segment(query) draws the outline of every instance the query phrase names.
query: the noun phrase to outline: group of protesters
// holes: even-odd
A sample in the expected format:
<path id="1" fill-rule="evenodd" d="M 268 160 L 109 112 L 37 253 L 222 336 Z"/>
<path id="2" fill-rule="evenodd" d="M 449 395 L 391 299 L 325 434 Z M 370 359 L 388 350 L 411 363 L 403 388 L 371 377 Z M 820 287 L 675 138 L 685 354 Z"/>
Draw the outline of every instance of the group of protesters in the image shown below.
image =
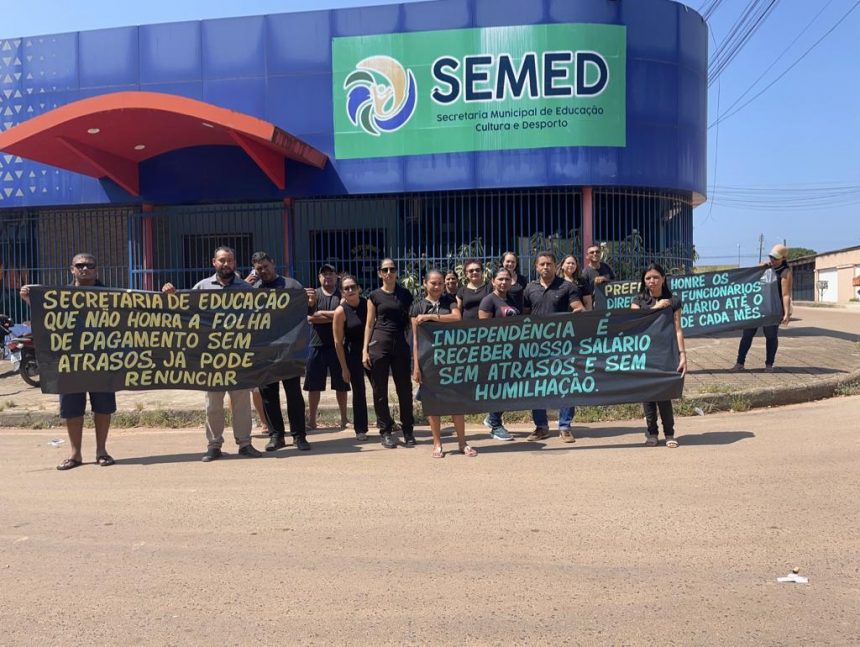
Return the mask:
<path id="1" fill-rule="evenodd" d="M 364 379 L 370 381 L 377 428 L 383 448 L 414 447 L 413 384 L 422 381 L 418 328 L 426 322 L 442 323 L 523 315 L 543 316 L 591 310 L 595 288 L 616 278 L 611 267 L 601 260 L 601 248 L 596 245 L 587 248 L 584 268 L 572 254 L 559 261 L 550 250 L 535 254 L 535 280 L 529 282 L 520 271 L 517 254 L 505 251 L 489 282 L 481 259 L 469 259 L 462 265 L 463 282 L 457 272 L 432 269 L 423 274 L 423 295 L 418 299 L 398 282 L 398 266 L 392 258 L 383 259 L 378 268 L 379 285 L 365 296 L 356 276 L 338 273 L 331 264 L 322 264 L 318 273 L 319 287 L 305 289 L 297 280 L 278 274 L 274 257 L 260 250 L 251 256 L 252 272 L 244 279 L 238 274 L 235 250 L 219 246 L 212 255 L 213 274 L 196 283 L 191 290 L 249 290 L 259 288 L 288 288 L 304 290 L 312 333 L 303 386 L 299 376 L 283 380 L 290 434 L 297 450 L 311 450 L 306 431 L 316 429 L 320 397 L 328 382 L 336 393 L 341 429 L 354 431 L 357 441 L 366 441 L 370 430 Z M 268 433 L 267 453 L 286 447 L 286 429 L 281 409 L 279 382 L 252 389 L 205 392 L 207 449 L 202 459 L 206 463 L 221 458 L 225 424 L 225 393 L 230 397 L 232 428 L 239 455 L 252 458 L 263 456 L 252 444 L 252 401 Z M 639 310 L 672 309 L 679 360 L 677 371 L 685 375 L 687 368 L 680 299 L 671 293 L 664 268 L 653 262 L 641 273 L 640 285 L 631 307 Z M 60 415 L 66 422 L 72 454 L 56 468 L 63 471 L 82 465 L 81 446 L 86 393 L 60 395 Z M 89 393 L 95 421 L 97 463 L 104 466 L 115 463 L 106 448 L 111 415 L 117 409 L 114 393 Z M 661 420 L 666 447 L 676 447 L 672 402 L 644 402 L 645 445 L 658 446 L 658 413 Z M 95 258 L 90 254 L 77 254 L 72 262 L 73 287 L 100 286 Z M 515 440 L 503 422 L 504 411 L 492 411 L 482 420 L 492 438 L 502 441 Z M 530 411 L 534 427 L 526 441 L 541 441 L 550 438 L 549 418 L 545 408 Z M 572 427 L 576 409 L 572 405 L 558 410 L 558 435 L 561 442 L 575 443 Z M 451 412 L 460 454 L 473 458 L 478 452 L 466 442 L 464 415 Z M 444 458 L 440 416 L 429 415 L 434 458 Z M 393 381 L 398 404 L 400 423 L 394 421 L 389 404 L 389 380 Z M 776 246 L 769 260 L 774 267 L 785 268 L 785 247 Z M 768 367 L 772 367 L 775 335 L 768 331 Z M 754 330 L 740 342 L 744 358 Z M 352 391 L 352 422 L 348 417 L 347 396 Z M 176 292 L 173 283 L 164 283 L 162 292 Z M 21 289 L 21 298 L 28 299 L 28 286 Z M 302 390 L 308 393 L 307 408 Z"/>

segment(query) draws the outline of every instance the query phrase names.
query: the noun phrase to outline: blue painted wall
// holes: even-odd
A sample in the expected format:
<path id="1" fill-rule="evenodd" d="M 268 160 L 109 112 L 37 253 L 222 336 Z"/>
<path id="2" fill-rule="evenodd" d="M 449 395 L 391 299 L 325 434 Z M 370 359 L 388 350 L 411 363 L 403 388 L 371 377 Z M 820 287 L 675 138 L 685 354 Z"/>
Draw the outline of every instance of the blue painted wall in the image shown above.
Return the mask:
<path id="1" fill-rule="evenodd" d="M 650 187 L 706 194 L 706 104 L 707 26 L 696 11 L 667 0 L 437 0 L 423 3 L 141 26 L 0 41 L 0 130 L 61 105 L 95 95 L 129 89 L 179 94 L 261 117 L 294 134 L 333 157 L 331 37 L 382 33 L 559 22 L 609 23 L 627 25 L 627 146 L 623 148 L 557 148 L 333 161 L 322 171 L 288 163 L 288 190 L 280 193 L 239 149 L 187 149 L 149 160 L 140 168 L 143 200 L 162 203 L 273 199 L 279 197 L 480 188 L 573 185 Z M 0 209 L 12 207 L 137 201 L 107 180 L 101 181 L 0 154 Z"/>

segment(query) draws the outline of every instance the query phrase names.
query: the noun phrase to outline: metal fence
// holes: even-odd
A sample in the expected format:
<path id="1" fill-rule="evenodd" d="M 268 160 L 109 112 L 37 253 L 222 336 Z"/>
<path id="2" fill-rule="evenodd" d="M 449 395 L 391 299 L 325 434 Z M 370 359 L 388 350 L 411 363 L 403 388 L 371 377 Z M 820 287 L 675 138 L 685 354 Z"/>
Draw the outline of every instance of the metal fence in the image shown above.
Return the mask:
<path id="1" fill-rule="evenodd" d="M 28 319 L 28 310 L 18 297 L 18 287 L 28 283 L 62 285 L 69 280 L 68 268 L 73 254 L 86 250 L 99 260 L 100 276 L 107 285 L 155 290 L 168 281 L 183 290 L 212 272 L 211 259 L 213 248 L 224 244 L 236 248 L 240 274 L 248 273 L 251 253 L 261 249 L 269 252 L 281 267 L 306 285 L 316 285 L 318 269 L 324 262 L 355 275 L 366 289 L 377 286 L 376 268 L 383 257 L 391 256 L 399 266 L 402 283 L 415 290 L 426 271 L 433 267 L 461 272 L 465 259 L 480 259 L 490 268 L 496 266 L 503 251 L 517 252 L 523 275 L 531 275 L 532 260 L 538 251 L 549 248 L 560 257 L 572 252 L 581 258 L 583 216 L 581 191 L 575 187 L 533 189 L 469 191 L 308 199 L 287 203 L 280 202 L 159 207 L 147 212 L 128 207 L 79 208 L 0 211 L 0 309 L 19 321 Z M 691 271 L 694 258 L 692 239 L 692 206 L 687 196 L 666 192 L 594 189 L 594 239 L 603 245 L 605 259 L 621 278 L 635 277 L 650 261 L 658 260 L 672 273 Z"/>

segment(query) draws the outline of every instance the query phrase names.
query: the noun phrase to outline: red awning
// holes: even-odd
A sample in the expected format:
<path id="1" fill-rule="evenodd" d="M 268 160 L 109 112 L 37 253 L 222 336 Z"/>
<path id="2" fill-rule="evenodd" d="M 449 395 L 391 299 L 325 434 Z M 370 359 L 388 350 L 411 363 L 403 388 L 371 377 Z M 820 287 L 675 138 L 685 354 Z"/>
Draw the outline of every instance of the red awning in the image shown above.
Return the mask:
<path id="1" fill-rule="evenodd" d="M 241 147 L 280 190 L 285 188 L 284 160 L 289 159 L 320 168 L 328 162 L 325 154 L 272 124 L 251 116 L 185 97 L 154 92 L 119 92 L 92 97 L 59 107 L 0 133 L 0 151 L 97 178 L 108 177 L 131 194 L 139 196 L 139 162 L 161 154 L 186 147 L 210 145 L 231 145 Z"/>

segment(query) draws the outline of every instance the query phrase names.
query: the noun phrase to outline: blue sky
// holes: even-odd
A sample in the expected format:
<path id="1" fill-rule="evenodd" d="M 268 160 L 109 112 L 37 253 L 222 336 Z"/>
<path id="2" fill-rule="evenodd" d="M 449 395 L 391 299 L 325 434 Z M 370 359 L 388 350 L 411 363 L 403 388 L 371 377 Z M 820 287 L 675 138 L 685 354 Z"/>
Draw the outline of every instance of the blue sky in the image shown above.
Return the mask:
<path id="1" fill-rule="evenodd" d="M 712 200 L 694 211 L 694 239 L 703 264 L 728 263 L 754 264 L 758 259 L 759 236 L 763 234 L 765 254 L 777 242 L 824 251 L 860 244 L 860 92 L 856 64 L 860 50 L 860 8 L 855 9 L 840 25 L 780 80 L 740 112 L 709 129 L 709 161 L 708 184 L 719 187 Z M 38 35 L 128 25 L 390 3 L 386 0 L 244 0 L 240 3 L 222 0 L 149 0 L 141 4 L 100 0 L 17 0 L 8 3 L 0 18 L 0 38 Z M 747 99 L 780 74 L 854 6 L 859 0 L 783 0 L 709 90 L 709 123 L 741 96 L 761 74 L 766 73 Z M 749 0 L 724 0 L 709 21 L 714 39 L 719 45 L 747 5 Z M 808 27 L 769 72 L 765 72 L 780 53 Z M 705 0 L 689 0 L 694 9 L 707 4 Z"/>

